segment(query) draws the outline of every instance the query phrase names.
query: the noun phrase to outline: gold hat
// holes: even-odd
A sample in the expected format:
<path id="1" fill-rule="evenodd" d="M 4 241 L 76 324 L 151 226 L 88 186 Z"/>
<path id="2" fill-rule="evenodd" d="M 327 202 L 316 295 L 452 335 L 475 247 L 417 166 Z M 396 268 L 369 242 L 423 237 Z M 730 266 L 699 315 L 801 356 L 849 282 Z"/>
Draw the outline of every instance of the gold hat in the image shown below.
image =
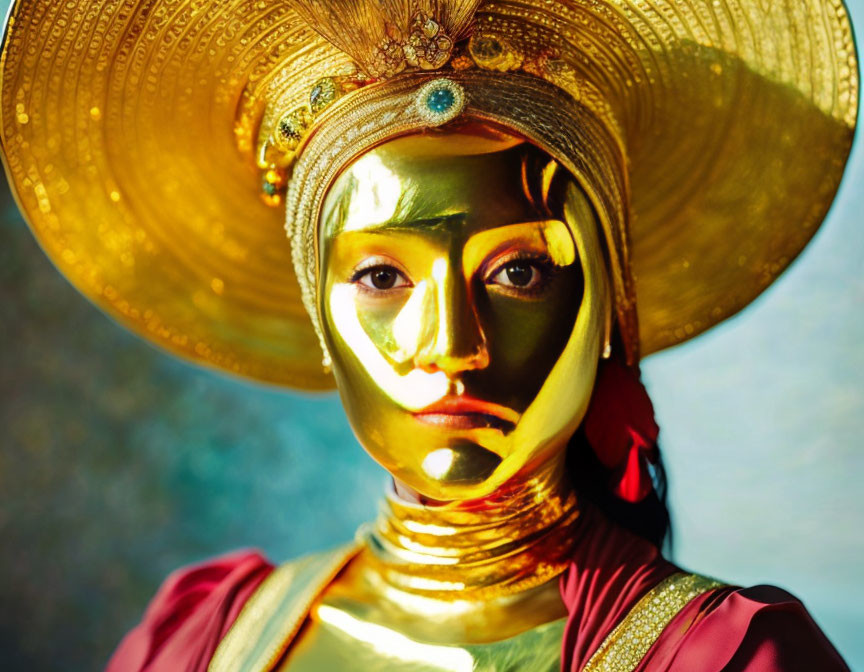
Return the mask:
<path id="1" fill-rule="evenodd" d="M 252 379 L 306 389 L 331 387 L 292 267 L 292 253 L 283 231 L 277 191 L 318 140 L 345 126 L 362 103 L 417 99 L 423 86 L 442 78 L 465 96 L 464 113 L 511 127 L 537 142 L 580 176 L 583 154 L 599 146 L 595 175 L 617 184 L 593 184 L 592 201 L 608 216 L 606 236 L 614 267 L 619 318 L 643 356 L 688 339 L 742 309 L 773 281 L 812 237 L 834 198 L 850 148 L 857 114 L 858 76 L 855 50 L 846 9 L 839 0 L 768 3 L 757 0 L 504 0 L 339 0 L 178 0 L 73 0 L 61 3 L 17 0 L 9 15 L 2 55 L 2 147 L 11 185 L 38 240 L 61 271 L 88 297 L 130 329 L 177 355 Z M 363 136 L 354 153 L 394 135 L 441 122 L 415 119 L 410 125 Z M 305 196 L 296 181 L 288 214 L 295 217 Z M 298 228 L 295 218 L 289 224 L 304 279 Z M 301 175 L 310 188 L 324 189 L 332 174 L 310 183 L 308 170 Z M 549 130 L 566 119 L 576 126 Z M 532 93 L 535 109 L 523 108 Z"/>

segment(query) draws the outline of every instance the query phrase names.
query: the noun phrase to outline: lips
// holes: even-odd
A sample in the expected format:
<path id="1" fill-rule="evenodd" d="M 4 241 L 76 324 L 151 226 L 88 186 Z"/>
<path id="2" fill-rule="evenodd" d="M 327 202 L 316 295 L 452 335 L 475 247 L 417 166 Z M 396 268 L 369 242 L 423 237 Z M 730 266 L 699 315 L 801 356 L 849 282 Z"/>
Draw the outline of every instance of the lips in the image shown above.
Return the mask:
<path id="1" fill-rule="evenodd" d="M 414 414 L 417 419 L 424 423 L 452 429 L 475 429 L 492 428 L 505 432 L 512 431 L 520 415 L 507 407 L 466 396 L 460 395 L 445 397 Z"/>

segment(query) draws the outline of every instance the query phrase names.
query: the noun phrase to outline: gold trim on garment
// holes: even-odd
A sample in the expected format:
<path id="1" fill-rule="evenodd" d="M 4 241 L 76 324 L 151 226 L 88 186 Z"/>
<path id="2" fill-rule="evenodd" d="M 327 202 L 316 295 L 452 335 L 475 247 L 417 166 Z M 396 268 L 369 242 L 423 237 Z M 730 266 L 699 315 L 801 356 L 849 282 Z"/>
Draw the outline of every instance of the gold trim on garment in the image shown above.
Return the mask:
<path id="1" fill-rule="evenodd" d="M 582 672 L 630 672 L 636 668 L 670 622 L 688 603 L 700 595 L 724 586 L 721 582 L 696 574 L 676 573 L 666 578 L 641 598 L 622 621 L 615 627 L 588 661 Z"/>
<path id="2" fill-rule="evenodd" d="M 208 667 L 208 672 L 258 672 L 271 669 L 283 655 L 302 625 L 313 603 L 357 552 L 357 546 L 351 544 L 328 552 L 311 555 L 280 566 L 267 577 L 248 600 L 228 632 L 218 646 Z"/>

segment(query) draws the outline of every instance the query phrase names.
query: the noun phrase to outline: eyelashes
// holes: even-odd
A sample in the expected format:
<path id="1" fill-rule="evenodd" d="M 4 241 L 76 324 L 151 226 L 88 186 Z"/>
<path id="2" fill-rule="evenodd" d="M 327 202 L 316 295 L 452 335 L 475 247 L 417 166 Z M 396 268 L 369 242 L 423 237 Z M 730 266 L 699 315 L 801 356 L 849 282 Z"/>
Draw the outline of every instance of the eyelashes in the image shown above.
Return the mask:
<path id="1" fill-rule="evenodd" d="M 494 264 L 490 264 L 491 269 L 484 274 L 484 284 L 496 286 L 502 291 L 513 294 L 524 295 L 534 295 L 541 292 L 559 269 L 546 254 L 521 250 L 495 260 Z"/>
<path id="2" fill-rule="evenodd" d="M 349 282 L 358 286 L 364 290 L 376 293 L 381 293 L 396 289 L 413 286 L 406 273 L 397 268 L 388 258 L 376 256 L 367 258 L 357 266 L 350 277 Z"/>
<path id="3" fill-rule="evenodd" d="M 523 250 L 519 250 L 494 259 L 478 272 L 485 285 L 493 287 L 497 291 L 517 296 L 532 296 L 541 292 L 559 269 L 547 254 Z M 362 261 L 352 272 L 348 281 L 366 292 L 382 295 L 398 289 L 414 287 L 408 274 L 389 258 L 380 256 L 372 256 Z"/>

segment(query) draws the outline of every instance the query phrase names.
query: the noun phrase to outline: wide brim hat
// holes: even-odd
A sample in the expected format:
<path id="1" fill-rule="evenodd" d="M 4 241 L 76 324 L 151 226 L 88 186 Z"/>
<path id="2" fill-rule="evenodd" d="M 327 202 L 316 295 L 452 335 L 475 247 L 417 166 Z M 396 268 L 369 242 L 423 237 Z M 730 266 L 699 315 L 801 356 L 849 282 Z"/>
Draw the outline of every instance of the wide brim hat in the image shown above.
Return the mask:
<path id="1" fill-rule="evenodd" d="M 394 76 L 403 89 L 417 58 L 395 65 L 396 72 L 351 50 L 350 39 L 381 33 L 398 44 L 399 20 L 377 28 L 365 2 L 262 2 L 258 0 L 135 1 L 121 0 L 17 1 L 9 12 L 2 55 L 0 118 L 5 166 L 18 203 L 40 243 L 61 272 L 94 303 L 139 335 L 181 357 L 257 381 L 305 389 L 330 388 L 333 379 L 322 370 L 319 344 L 303 304 L 284 227 L 284 210 L 262 196 L 262 138 L 271 138 L 283 115 L 322 93 L 316 83 L 351 80 L 360 90 L 343 89 L 340 106 Z M 415 66 L 419 82 L 465 68 L 505 81 L 534 77 L 555 86 L 554 106 L 587 106 L 603 118 L 620 151 L 627 224 L 622 238 L 638 316 L 638 348 L 643 356 L 691 338 L 745 307 L 786 268 L 816 232 L 836 193 L 850 149 L 857 115 L 858 71 L 852 32 L 844 4 L 835 0 L 768 3 L 757 0 L 676 0 L 646 3 L 635 0 L 459 2 L 376 3 L 410 21 L 431 21 L 429 35 L 453 25 L 446 61 Z"/>

